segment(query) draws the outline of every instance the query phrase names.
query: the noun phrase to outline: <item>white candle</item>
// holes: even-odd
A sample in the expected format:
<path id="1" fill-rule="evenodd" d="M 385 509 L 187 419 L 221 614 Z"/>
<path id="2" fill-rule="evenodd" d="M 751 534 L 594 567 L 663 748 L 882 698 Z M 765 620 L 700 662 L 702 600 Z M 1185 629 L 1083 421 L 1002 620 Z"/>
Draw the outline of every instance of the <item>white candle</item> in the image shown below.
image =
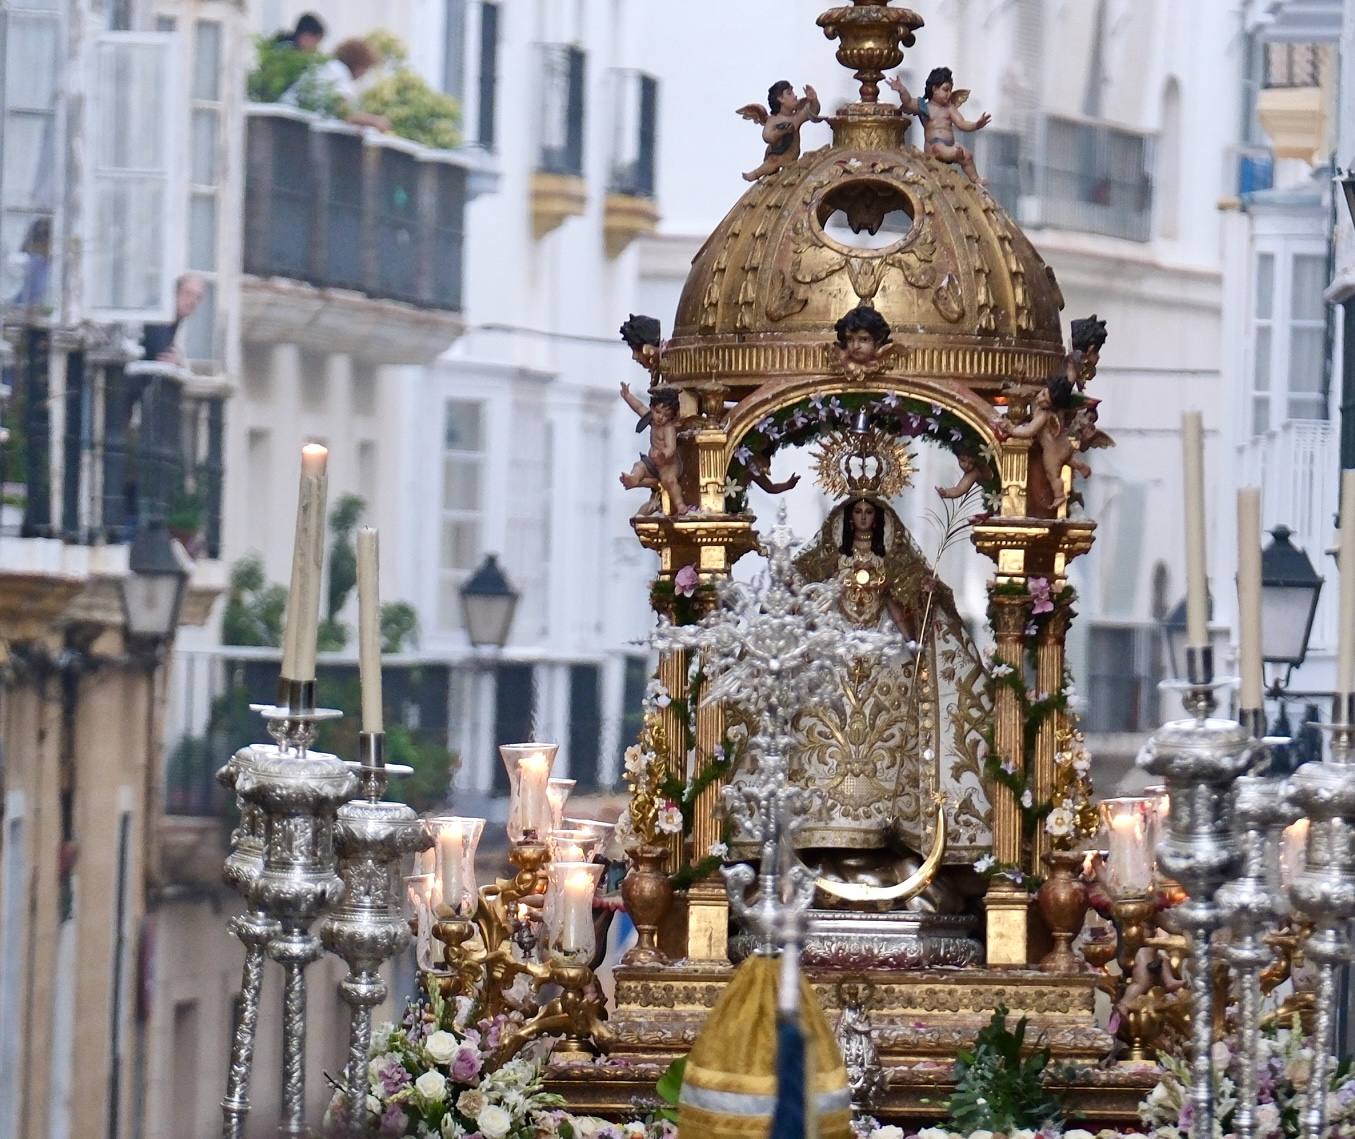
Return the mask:
<path id="1" fill-rule="evenodd" d="M 1147 837 L 1143 822 L 1138 812 L 1116 815 L 1110 819 L 1108 869 L 1112 881 L 1118 892 L 1126 896 L 1139 896 L 1146 893 L 1152 881 L 1152 856 L 1148 848 Z"/>
<path id="2" fill-rule="evenodd" d="M 549 778 L 550 762 L 542 752 L 533 752 L 522 758 L 519 768 L 519 816 L 523 832 L 535 832 L 533 837 L 537 842 L 542 839 L 549 828 L 550 808 L 546 793 Z"/>
<path id="3" fill-rule="evenodd" d="M 458 909 L 463 900 L 462 873 L 462 862 L 464 842 L 464 832 L 462 822 L 458 819 L 441 824 L 438 837 L 439 869 L 443 900 L 454 910 Z"/>
<path id="4" fill-rule="evenodd" d="M 564 953 L 575 953 L 589 949 L 594 939 L 592 916 L 592 900 L 595 888 L 595 877 L 583 868 L 572 872 L 565 878 L 561 908 L 561 933 L 559 939 L 559 947 Z"/>
<path id="5" fill-rule="evenodd" d="M 317 444 L 309 444 L 302 448 L 301 472 L 291 578 L 284 636 L 282 674 L 286 679 L 297 681 L 314 681 L 321 573 L 323 565 L 327 484 L 327 448 Z"/>
<path id="6" fill-rule="evenodd" d="M 361 694 L 362 730 L 371 733 L 383 732 L 381 653 L 378 558 L 379 543 L 377 529 L 363 526 L 357 533 L 357 581 L 359 608 L 359 661 Z"/>
<path id="7" fill-rule="evenodd" d="M 1208 599 L 1205 536 L 1203 433 L 1201 412 L 1191 411 L 1183 414 L 1182 426 L 1185 496 L 1187 598 L 1187 641 L 1190 646 L 1201 648 L 1207 646 Z"/>
<path id="8" fill-rule="evenodd" d="M 1337 693 L 1338 697 L 1346 697 L 1355 690 L 1355 469 L 1342 472 L 1340 517 L 1339 562 L 1340 597 L 1339 602 Z"/>
<path id="9" fill-rule="evenodd" d="M 1261 502 L 1259 489 L 1247 487 L 1239 490 L 1237 504 L 1238 577 L 1237 582 L 1239 617 L 1238 638 L 1241 684 L 1239 696 L 1241 709 L 1256 710 L 1263 708 L 1263 674 L 1261 632 Z"/>
<path id="10" fill-rule="evenodd" d="M 1281 836 L 1279 860 L 1279 873 L 1281 886 L 1287 890 L 1292 883 L 1296 874 L 1304 867 L 1306 860 L 1306 847 L 1310 824 L 1310 820 L 1304 816 L 1285 828 Z"/>

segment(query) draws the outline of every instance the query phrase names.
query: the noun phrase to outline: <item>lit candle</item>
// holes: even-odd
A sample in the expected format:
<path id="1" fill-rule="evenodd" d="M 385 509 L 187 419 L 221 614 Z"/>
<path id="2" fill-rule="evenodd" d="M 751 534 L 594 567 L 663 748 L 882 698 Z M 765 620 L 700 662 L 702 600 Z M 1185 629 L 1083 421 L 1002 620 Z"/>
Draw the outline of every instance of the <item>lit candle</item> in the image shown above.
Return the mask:
<path id="1" fill-rule="evenodd" d="M 290 588 L 288 598 L 283 649 L 282 676 L 294 681 L 314 681 L 321 575 L 323 563 L 327 485 L 327 448 L 317 444 L 307 444 L 302 450 L 301 472 Z"/>
<path id="2" fill-rule="evenodd" d="M 1237 585 L 1239 616 L 1238 637 L 1241 684 L 1239 695 L 1240 707 L 1245 710 L 1257 710 L 1263 708 L 1263 676 L 1261 630 L 1261 502 L 1259 489 L 1249 487 L 1238 490 L 1237 509 L 1238 576 Z"/>
<path id="3" fill-rule="evenodd" d="M 1339 577 L 1340 583 L 1338 643 L 1337 696 L 1344 698 L 1355 692 L 1355 470 L 1348 469 L 1342 472 L 1341 491 L 1339 550 Z"/>
<path id="4" fill-rule="evenodd" d="M 549 828 L 550 806 L 547 797 L 550 763 L 546 755 L 540 752 L 532 752 L 521 760 L 520 769 L 519 803 L 521 827 L 525 834 L 538 842 Z"/>
<path id="5" fill-rule="evenodd" d="M 379 543 L 377 529 L 363 526 L 357 533 L 357 579 L 359 610 L 359 657 L 362 722 L 362 730 L 371 733 L 383 732 L 383 723 L 378 558 Z"/>
<path id="6" fill-rule="evenodd" d="M 1205 534 L 1203 438 L 1202 418 L 1199 410 L 1183 413 L 1182 423 L 1185 499 L 1187 596 L 1187 641 L 1190 646 L 1201 648 L 1207 646 L 1208 603 Z"/>
<path id="7" fill-rule="evenodd" d="M 557 943 L 560 950 L 568 955 L 592 951 L 594 940 L 594 930 L 592 918 L 592 901 L 595 890 L 596 877 L 585 867 L 570 870 L 563 883 L 560 918 L 561 928 Z"/>
<path id="8" fill-rule="evenodd" d="M 1304 867 L 1306 860 L 1306 848 L 1310 824 L 1310 819 L 1303 817 L 1286 827 L 1282 833 L 1280 845 L 1279 868 L 1280 881 L 1283 888 L 1288 889 L 1295 877 Z"/>
<path id="9" fill-rule="evenodd" d="M 1125 897 L 1141 897 L 1147 893 L 1153 881 L 1153 853 L 1149 845 L 1149 818 L 1154 812 L 1153 801 L 1140 797 L 1103 799 L 1100 810 L 1106 824 L 1108 852 L 1105 865 L 1107 882 L 1113 895 Z"/>
<path id="10" fill-rule="evenodd" d="M 445 904 L 455 911 L 460 909 L 464 893 L 462 885 L 462 863 L 464 840 L 464 828 L 459 818 L 441 824 L 438 836 L 439 870 L 442 894 Z"/>

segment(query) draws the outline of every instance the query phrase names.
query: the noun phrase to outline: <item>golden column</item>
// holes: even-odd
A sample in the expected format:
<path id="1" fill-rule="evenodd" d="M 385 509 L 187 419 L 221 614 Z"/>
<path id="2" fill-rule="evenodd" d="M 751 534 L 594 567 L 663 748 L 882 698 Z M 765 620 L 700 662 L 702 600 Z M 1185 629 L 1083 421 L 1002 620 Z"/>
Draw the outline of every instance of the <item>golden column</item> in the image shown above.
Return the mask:
<path id="1" fill-rule="evenodd" d="M 1026 889 L 1000 876 L 992 878 L 985 898 L 987 959 L 988 966 L 1024 966 L 1027 962 L 1028 913 L 1030 898 Z M 1019 677 L 1024 673 L 1024 644 L 1030 601 L 1027 595 L 1010 591 L 1010 586 L 990 585 L 990 608 L 995 635 L 995 661 L 1007 664 Z M 989 787 L 992 810 L 993 856 L 1001 865 L 1022 866 L 1023 835 L 1021 806 L 1011 789 L 994 780 Z M 1019 771 L 1023 769 L 1024 720 L 1017 694 L 1005 683 L 995 685 L 994 710 L 994 744 L 999 762 L 1008 761 Z"/>
<path id="2" fill-rule="evenodd" d="M 1055 596 L 1053 610 L 1041 625 L 1036 644 L 1036 674 L 1035 685 L 1037 693 L 1051 693 L 1061 689 L 1066 659 L 1066 637 L 1075 613 L 1070 603 Z M 1055 781 L 1055 759 L 1059 713 L 1052 713 L 1041 722 L 1037 734 L 1031 785 L 1034 802 L 1043 802 L 1050 797 Z M 1036 829 L 1030 860 L 1025 868 L 1029 872 L 1043 874 L 1042 857 L 1049 848 L 1049 837 L 1042 827 Z M 1062 583 L 1051 584 L 1051 589 L 1058 589 Z"/>
<path id="3" fill-rule="evenodd" d="M 693 961 L 726 961 L 728 957 L 728 898 L 723 879 L 718 872 L 692 885 L 688 893 L 687 958 Z M 691 857 L 693 865 L 705 858 L 712 845 L 722 840 L 722 827 L 717 812 L 725 779 L 717 779 L 704 789 L 695 801 Z M 715 704 L 699 707 L 696 712 L 696 749 L 698 769 L 712 760 L 716 747 L 722 744 L 725 727 L 724 707 Z"/>

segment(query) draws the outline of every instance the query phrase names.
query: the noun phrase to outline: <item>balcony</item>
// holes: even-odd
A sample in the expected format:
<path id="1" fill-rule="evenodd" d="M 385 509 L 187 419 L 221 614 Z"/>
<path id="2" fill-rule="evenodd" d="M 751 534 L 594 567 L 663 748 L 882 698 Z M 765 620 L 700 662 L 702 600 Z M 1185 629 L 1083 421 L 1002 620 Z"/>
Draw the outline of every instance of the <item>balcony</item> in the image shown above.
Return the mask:
<path id="1" fill-rule="evenodd" d="M 382 135 L 275 104 L 257 104 L 247 109 L 244 331 L 246 339 L 268 343 L 295 340 L 299 334 L 333 352 L 351 352 L 390 363 L 427 364 L 461 334 L 464 228 L 468 173 L 473 161 L 458 152 L 433 150 L 390 135 Z"/>
<path id="2" fill-rule="evenodd" d="M 1264 73 L 1262 88 L 1257 97 L 1256 114 L 1277 158 L 1292 158 L 1314 163 L 1328 145 L 1328 114 L 1324 89 L 1336 81 L 1334 51 L 1317 43 L 1270 42 L 1264 45 Z"/>
<path id="3" fill-rule="evenodd" d="M 1142 242 L 1150 240 L 1153 202 L 1152 139 L 1149 134 L 1100 122 L 1044 115 L 1037 127 L 1037 150 L 1026 179 L 1029 194 L 1021 197 L 1021 222 Z"/>
<path id="4" fill-rule="evenodd" d="M 534 237 L 540 239 L 571 217 L 580 216 L 586 211 L 587 199 L 584 178 L 584 132 L 586 64 L 585 52 L 576 47 L 553 44 L 538 45 L 539 106 L 537 120 L 539 134 L 537 161 L 531 184 L 531 205 Z"/>
<path id="5" fill-rule="evenodd" d="M 612 104 L 615 109 L 614 131 L 608 192 L 604 207 L 604 237 L 607 256 L 616 257 L 637 237 L 653 232 L 657 227 L 659 212 L 654 201 L 658 84 L 654 77 L 638 71 L 617 69 L 611 73 Z"/>

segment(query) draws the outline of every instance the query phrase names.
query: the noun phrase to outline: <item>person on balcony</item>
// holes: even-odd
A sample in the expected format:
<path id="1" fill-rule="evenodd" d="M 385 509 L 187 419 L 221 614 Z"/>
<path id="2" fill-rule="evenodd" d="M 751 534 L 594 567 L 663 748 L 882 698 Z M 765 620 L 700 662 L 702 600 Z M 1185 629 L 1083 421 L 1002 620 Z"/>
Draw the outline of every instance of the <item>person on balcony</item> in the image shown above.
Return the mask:
<path id="1" fill-rule="evenodd" d="M 273 39 L 278 46 L 288 45 L 305 54 L 315 53 L 327 30 L 319 17 L 312 13 L 305 13 L 298 18 L 294 29 L 290 32 L 281 31 Z"/>
<path id="2" fill-rule="evenodd" d="M 363 112 L 357 109 L 359 101 L 357 84 L 379 61 L 378 53 L 364 40 L 350 37 L 335 48 L 334 58 L 308 71 L 283 94 L 279 102 L 304 109 L 322 111 L 358 126 L 370 127 L 386 133 L 390 128 L 390 123 L 384 116 Z"/>
<path id="3" fill-rule="evenodd" d="M 185 361 L 176 341 L 181 326 L 194 312 L 202 301 L 205 291 L 204 279 L 194 273 L 184 273 L 176 280 L 175 293 L 175 317 L 171 323 L 147 323 L 143 329 L 142 343 L 144 360 L 185 366 Z"/>

